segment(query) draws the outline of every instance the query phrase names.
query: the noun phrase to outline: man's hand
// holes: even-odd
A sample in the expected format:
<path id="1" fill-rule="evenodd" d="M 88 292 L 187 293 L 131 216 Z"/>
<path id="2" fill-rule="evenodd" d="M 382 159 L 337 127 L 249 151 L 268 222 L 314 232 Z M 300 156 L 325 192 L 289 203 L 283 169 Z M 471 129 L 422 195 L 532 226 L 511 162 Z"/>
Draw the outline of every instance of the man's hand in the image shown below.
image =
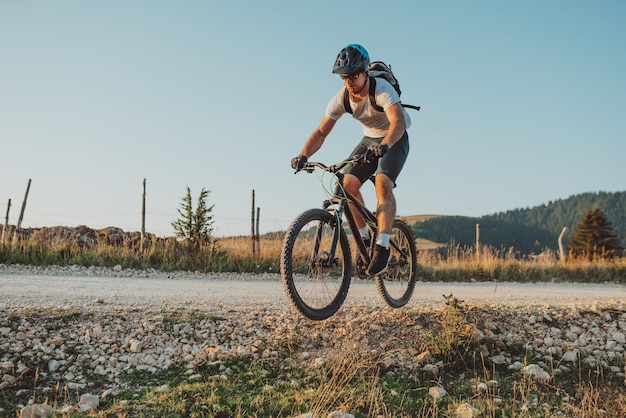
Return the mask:
<path id="1" fill-rule="evenodd" d="M 389 146 L 386 144 L 376 144 L 378 145 L 373 145 L 368 148 L 366 152 L 366 159 L 371 160 L 374 158 L 379 158 L 386 154 L 389 150 Z"/>
<path id="2" fill-rule="evenodd" d="M 291 160 L 291 167 L 297 172 L 303 169 L 305 165 L 307 162 L 307 158 L 305 155 L 301 155 L 297 157 L 296 157 Z"/>

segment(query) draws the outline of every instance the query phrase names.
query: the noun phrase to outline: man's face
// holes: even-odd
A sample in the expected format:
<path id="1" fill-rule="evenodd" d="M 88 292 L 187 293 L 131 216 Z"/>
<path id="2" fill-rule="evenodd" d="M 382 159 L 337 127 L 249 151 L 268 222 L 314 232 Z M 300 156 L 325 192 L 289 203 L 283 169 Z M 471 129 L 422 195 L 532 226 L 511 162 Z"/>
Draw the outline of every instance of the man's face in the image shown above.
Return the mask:
<path id="1" fill-rule="evenodd" d="M 363 87 L 367 80 L 366 73 L 364 72 L 356 72 L 358 73 L 346 74 L 341 74 L 341 77 L 345 84 L 349 92 L 353 94 L 360 91 Z"/>

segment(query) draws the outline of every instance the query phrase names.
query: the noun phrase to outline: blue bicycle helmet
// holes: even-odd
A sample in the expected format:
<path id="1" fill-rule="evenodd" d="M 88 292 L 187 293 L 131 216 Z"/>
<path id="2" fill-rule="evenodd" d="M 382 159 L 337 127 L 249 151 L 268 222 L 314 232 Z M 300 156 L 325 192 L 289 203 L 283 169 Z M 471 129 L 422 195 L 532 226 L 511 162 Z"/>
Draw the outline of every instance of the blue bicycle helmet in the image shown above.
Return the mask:
<path id="1" fill-rule="evenodd" d="M 336 74 L 350 74 L 367 71 L 370 63 L 370 59 L 368 54 L 364 47 L 358 44 L 350 44 L 340 51 L 336 59 L 332 72 Z"/>

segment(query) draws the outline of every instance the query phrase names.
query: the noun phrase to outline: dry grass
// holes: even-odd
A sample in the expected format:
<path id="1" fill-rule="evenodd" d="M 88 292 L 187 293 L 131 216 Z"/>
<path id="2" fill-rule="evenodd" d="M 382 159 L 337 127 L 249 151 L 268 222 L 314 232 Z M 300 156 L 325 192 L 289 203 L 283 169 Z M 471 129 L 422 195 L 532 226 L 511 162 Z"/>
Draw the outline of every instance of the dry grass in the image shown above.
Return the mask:
<path id="1" fill-rule="evenodd" d="M 553 251 L 546 251 L 535 257 L 522 257 L 512 249 L 497 249 L 487 246 L 481 246 L 478 251 L 473 247 L 462 247 L 456 244 L 442 249 L 440 245 L 417 239 L 417 246 L 419 251 L 418 260 L 420 266 L 419 279 L 426 281 L 466 281 L 470 280 L 485 281 L 495 280 L 528 282 L 541 281 L 606 282 L 626 283 L 626 258 L 617 258 L 612 260 L 599 258 L 590 261 L 584 257 L 562 261 Z M 236 258 L 250 257 L 252 253 L 252 245 L 249 237 L 221 238 L 219 242 L 220 249 Z M 264 238 L 260 240 L 256 254 L 257 258 L 263 260 L 278 260 L 282 244 L 282 235 L 271 238 Z M 353 245 L 353 257 L 358 253 Z"/>
<path id="2" fill-rule="evenodd" d="M 0 248 L 0 263 L 42 265 L 90 265 L 111 267 L 118 264 L 126 268 L 153 269 L 168 271 L 179 270 L 213 272 L 226 271 L 237 272 L 274 273 L 279 271 L 279 259 L 284 236 L 281 232 L 263 237 L 254 244 L 249 236 L 218 238 L 210 245 L 198 248 L 190 248 L 172 239 L 148 241 L 142 249 L 136 243 L 122 242 L 116 245 L 105 242 L 96 243 L 87 247 L 70 242 L 54 243 L 41 239 L 32 239 Z M 452 245 L 443 248 L 433 243 L 418 239 L 418 279 L 424 281 L 496 281 L 539 282 L 554 281 L 565 282 L 626 283 L 626 258 L 617 258 L 612 260 L 597 258 L 591 261 L 585 258 L 562 260 L 553 252 L 545 251 L 537 257 L 522 257 L 512 249 L 497 249 L 487 246 L 477 248 Z M 353 258 L 358 254 L 351 239 Z"/>
<path id="3" fill-rule="evenodd" d="M 236 257 L 250 257 L 254 255 L 262 259 L 279 259 L 284 237 L 282 234 L 276 234 L 270 237 L 264 237 L 257 241 L 255 247 L 253 247 L 253 240 L 249 237 L 230 237 L 220 238 L 218 242 L 220 249 Z M 256 248 L 255 252 L 253 253 L 253 248 Z"/>
<path id="4" fill-rule="evenodd" d="M 626 283 L 626 258 L 605 259 L 601 258 L 596 258 L 591 261 L 584 257 L 561 260 L 556 253 L 547 250 L 537 256 L 527 257 L 522 257 L 511 248 L 506 250 L 482 245 L 477 249 L 473 247 L 463 247 L 456 245 L 443 250 L 421 251 L 418 260 L 422 270 L 422 275 L 429 280 L 454 281 L 489 281 L 493 280 L 504 281 L 535 282 L 555 281 L 562 282 L 605 282 Z"/>

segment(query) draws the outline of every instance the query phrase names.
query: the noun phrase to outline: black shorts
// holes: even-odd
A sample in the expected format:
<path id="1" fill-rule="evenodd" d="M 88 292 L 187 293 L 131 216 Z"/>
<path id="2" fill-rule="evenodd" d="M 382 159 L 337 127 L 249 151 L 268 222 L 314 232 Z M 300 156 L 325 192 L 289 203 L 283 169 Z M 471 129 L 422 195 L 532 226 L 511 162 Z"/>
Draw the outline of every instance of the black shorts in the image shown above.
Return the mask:
<path id="1" fill-rule="evenodd" d="M 396 180 L 402 169 L 409 153 L 409 143 L 408 134 L 406 131 L 400 140 L 390 147 L 387 153 L 376 162 L 368 163 L 358 166 L 349 166 L 345 172 L 356 176 L 363 183 L 374 174 L 384 174 L 396 184 Z M 371 145 L 380 144 L 383 138 L 378 138 L 364 137 L 353 151 L 350 156 L 364 153 Z"/>

